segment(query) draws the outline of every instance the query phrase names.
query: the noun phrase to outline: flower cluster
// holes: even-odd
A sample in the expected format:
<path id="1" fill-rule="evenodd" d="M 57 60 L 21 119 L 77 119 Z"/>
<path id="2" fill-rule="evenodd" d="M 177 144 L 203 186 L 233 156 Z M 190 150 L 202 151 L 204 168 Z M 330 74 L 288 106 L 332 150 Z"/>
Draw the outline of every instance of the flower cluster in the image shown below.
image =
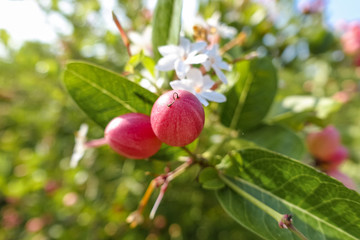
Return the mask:
<path id="1" fill-rule="evenodd" d="M 316 163 L 318 167 L 329 175 L 334 177 L 343 182 L 346 187 L 350 188 L 355 188 L 355 184 L 345 175 L 339 171 L 339 167 L 348 157 L 348 152 L 346 148 L 341 144 L 340 134 L 334 126 L 328 126 L 321 131 L 317 132 L 313 132 L 307 135 L 307 145 L 309 151 L 315 159 Z"/>
<path id="2" fill-rule="evenodd" d="M 186 90 L 194 94 L 204 106 L 209 105 L 208 101 L 221 102 L 226 101 L 226 97 L 223 94 L 213 91 L 215 83 L 208 74 L 202 74 L 210 71 L 212 69 L 217 77 L 224 83 L 227 84 L 227 80 L 222 70 L 230 70 L 229 65 L 223 61 L 219 53 L 218 44 L 209 45 L 204 41 L 199 41 L 192 44 L 189 39 L 181 36 L 179 46 L 173 45 L 168 45 L 159 47 L 159 53 L 163 56 L 157 63 L 156 68 L 160 71 L 168 71 L 175 70 L 176 74 L 179 79 L 174 81 L 170 82 L 170 86 L 175 90 Z M 199 68 L 195 67 L 197 65 L 201 66 Z"/>

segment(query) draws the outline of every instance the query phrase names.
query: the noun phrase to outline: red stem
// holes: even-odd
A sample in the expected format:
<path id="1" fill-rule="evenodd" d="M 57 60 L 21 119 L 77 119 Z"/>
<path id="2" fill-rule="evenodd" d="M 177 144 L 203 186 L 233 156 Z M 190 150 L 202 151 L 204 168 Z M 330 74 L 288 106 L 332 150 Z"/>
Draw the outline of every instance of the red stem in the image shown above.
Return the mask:
<path id="1" fill-rule="evenodd" d="M 102 139 L 96 139 L 89 141 L 84 144 L 87 148 L 94 148 L 102 146 L 107 144 L 107 140 L 104 138 L 100 138 Z"/>

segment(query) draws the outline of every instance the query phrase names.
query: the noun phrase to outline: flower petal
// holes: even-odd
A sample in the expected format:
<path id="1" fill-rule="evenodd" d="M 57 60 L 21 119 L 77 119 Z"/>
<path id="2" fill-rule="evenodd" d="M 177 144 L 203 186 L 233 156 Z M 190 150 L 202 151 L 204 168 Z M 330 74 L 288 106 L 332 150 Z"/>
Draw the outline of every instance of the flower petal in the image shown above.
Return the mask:
<path id="1" fill-rule="evenodd" d="M 222 94 L 214 91 L 207 91 L 202 93 L 202 96 L 210 101 L 217 102 L 219 103 L 224 102 L 226 101 L 226 97 Z"/>
<path id="2" fill-rule="evenodd" d="M 185 52 L 186 53 L 190 52 L 191 46 L 190 40 L 184 37 L 180 37 L 180 48 L 182 48 Z"/>
<path id="3" fill-rule="evenodd" d="M 205 91 L 211 89 L 211 88 L 215 83 L 210 77 L 209 75 L 205 75 L 204 77 L 203 75 L 203 89 L 201 90 Z"/>
<path id="4" fill-rule="evenodd" d="M 131 42 L 132 43 L 136 45 L 142 45 L 143 41 L 142 43 L 143 38 L 142 40 L 142 35 L 136 32 L 130 31 L 128 34 L 128 36 Z"/>
<path id="5" fill-rule="evenodd" d="M 178 59 L 177 61 L 176 59 L 174 66 L 175 64 L 175 70 L 177 75 L 180 79 L 185 77 L 186 73 L 190 70 L 190 66 L 183 61 Z"/>
<path id="6" fill-rule="evenodd" d="M 195 95 L 198 99 L 205 107 L 209 105 L 208 101 L 203 97 L 199 94 L 197 93 L 195 93 Z"/>
<path id="7" fill-rule="evenodd" d="M 227 38 L 227 39 L 235 37 L 235 36 L 237 32 L 237 30 L 235 28 L 227 26 L 228 25 L 222 24 L 217 28 L 217 29 L 219 33 L 223 38 Z"/>
<path id="8" fill-rule="evenodd" d="M 214 70 L 216 74 L 223 83 L 227 84 L 227 79 L 223 72 L 215 65 L 212 65 L 212 67 Z"/>
<path id="9" fill-rule="evenodd" d="M 230 67 L 226 62 L 222 60 L 222 57 L 218 55 L 218 56 L 215 57 L 215 62 L 214 64 L 221 69 L 225 70 L 230 71 Z"/>
<path id="10" fill-rule="evenodd" d="M 190 64 L 198 64 L 203 63 L 207 61 L 208 57 L 206 54 L 202 54 L 194 55 L 195 52 L 191 52 L 193 53 L 190 53 L 185 61 L 185 63 Z"/>
<path id="11" fill-rule="evenodd" d="M 173 90 L 185 90 L 190 92 L 195 95 L 197 94 L 194 87 L 192 82 L 186 79 L 181 79 L 183 80 L 177 80 L 170 82 L 170 86 L 171 86 Z"/>
<path id="12" fill-rule="evenodd" d="M 164 56 L 172 54 L 179 54 L 180 50 L 179 52 L 179 47 L 174 45 L 164 45 L 166 46 L 162 46 L 158 47 L 158 49 L 161 55 Z"/>
<path id="13" fill-rule="evenodd" d="M 192 81 L 197 83 L 201 83 L 202 86 L 203 80 L 203 76 L 200 70 L 196 68 L 191 68 L 193 69 L 190 69 L 186 75 L 187 79 L 191 80 Z"/>
<path id="14" fill-rule="evenodd" d="M 220 18 L 221 16 L 219 12 L 217 11 L 213 13 L 211 17 L 206 20 L 207 24 L 209 24 L 211 26 L 215 27 L 219 25 Z"/>
<path id="15" fill-rule="evenodd" d="M 178 56 L 174 54 L 170 55 L 168 55 L 160 59 L 159 60 L 156 66 L 156 70 L 157 69 L 160 71 L 169 71 L 174 69 L 175 62 L 178 58 Z"/>
<path id="16" fill-rule="evenodd" d="M 88 125 L 86 124 L 81 124 L 80 129 L 76 134 L 75 139 L 75 144 L 74 148 L 73 153 L 70 160 L 70 166 L 71 168 L 75 168 L 80 160 L 84 156 L 86 148 L 85 144 L 86 140 L 86 136 L 88 131 Z"/>
<path id="17" fill-rule="evenodd" d="M 209 59 L 203 63 L 202 64 L 207 72 L 208 71 L 211 69 L 211 64 L 209 60 Z"/>
<path id="18" fill-rule="evenodd" d="M 196 42 L 192 44 L 191 45 L 190 50 L 191 52 L 196 51 L 194 52 L 199 52 L 203 50 L 204 50 L 207 45 L 207 43 L 203 41 L 198 41 L 200 42 Z"/>

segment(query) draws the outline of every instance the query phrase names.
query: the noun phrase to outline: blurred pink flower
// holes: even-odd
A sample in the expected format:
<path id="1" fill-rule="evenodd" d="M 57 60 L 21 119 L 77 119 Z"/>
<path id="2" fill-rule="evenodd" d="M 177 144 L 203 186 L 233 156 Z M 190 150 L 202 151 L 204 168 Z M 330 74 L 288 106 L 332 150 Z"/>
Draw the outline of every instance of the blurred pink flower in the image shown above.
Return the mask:
<path id="1" fill-rule="evenodd" d="M 8 229 L 14 228 L 21 224 L 21 218 L 19 214 L 15 209 L 11 208 L 6 208 L 1 212 L 2 218 L 1 226 L 5 228 Z"/>
<path id="2" fill-rule="evenodd" d="M 360 22 L 351 22 L 345 27 L 345 31 L 341 38 L 341 42 L 343 47 L 344 52 L 349 55 L 355 55 L 360 53 Z"/>
<path id="3" fill-rule="evenodd" d="M 43 219 L 39 217 L 35 217 L 37 218 L 31 218 L 31 219 L 27 221 L 26 226 L 26 230 L 29 232 L 35 232 L 39 231 L 43 228 L 45 224 Z"/>

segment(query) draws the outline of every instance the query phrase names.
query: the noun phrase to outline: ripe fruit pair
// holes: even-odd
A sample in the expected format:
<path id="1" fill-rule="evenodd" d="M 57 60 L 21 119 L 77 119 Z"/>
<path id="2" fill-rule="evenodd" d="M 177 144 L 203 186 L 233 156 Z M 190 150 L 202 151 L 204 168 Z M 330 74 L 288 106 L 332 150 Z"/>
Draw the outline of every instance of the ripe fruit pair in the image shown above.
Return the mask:
<path id="1" fill-rule="evenodd" d="M 151 113 L 150 117 L 140 113 L 130 113 L 114 118 L 107 126 L 105 130 L 105 138 L 112 149 L 124 156 L 135 159 L 140 159 L 149 157 L 155 154 L 160 149 L 162 141 L 171 146 L 184 146 L 190 143 L 196 139 L 202 131 L 204 124 L 204 111 L 202 106 L 196 96 L 191 93 L 184 90 L 173 90 L 161 95 L 154 104 Z"/>

